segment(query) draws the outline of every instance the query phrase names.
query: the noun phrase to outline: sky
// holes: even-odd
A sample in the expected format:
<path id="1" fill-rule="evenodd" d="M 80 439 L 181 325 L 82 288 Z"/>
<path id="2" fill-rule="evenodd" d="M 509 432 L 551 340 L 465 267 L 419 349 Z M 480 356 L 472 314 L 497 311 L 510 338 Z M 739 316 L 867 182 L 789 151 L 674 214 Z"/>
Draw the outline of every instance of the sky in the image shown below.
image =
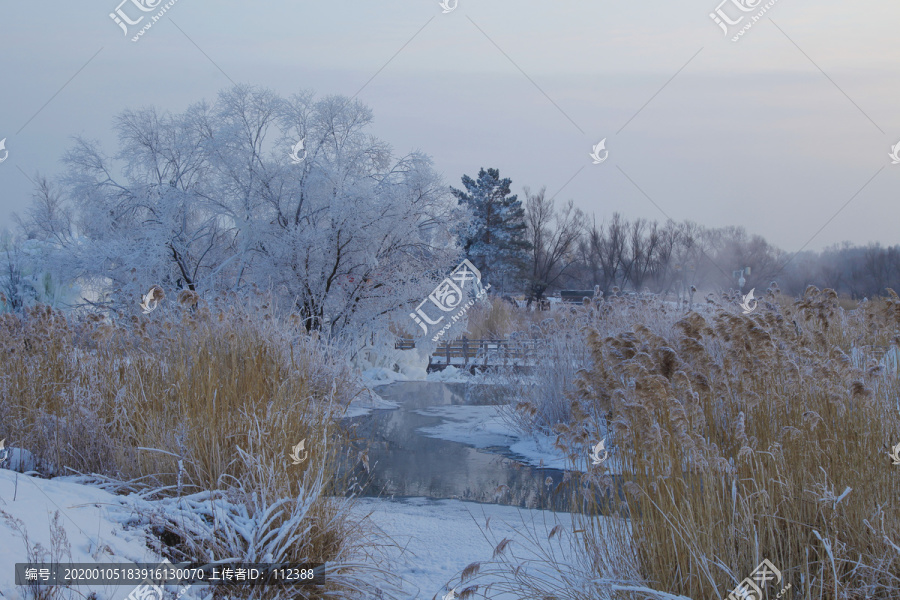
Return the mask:
<path id="1" fill-rule="evenodd" d="M 60 159 L 76 135 L 99 140 L 109 156 L 117 153 L 113 117 L 124 109 L 154 106 L 176 113 L 237 83 L 269 88 L 285 96 L 304 90 L 357 97 L 374 111 L 372 134 L 391 144 L 398 155 L 417 149 L 429 154 L 448 185 L 461 187 L 460 178 L 491 166 L 512 179 L 514 193 L 543 188 L 560 202 L 571 200 L 600 224 L 618 212 L 629 218 L 690 220 L 712 227 L 739 225 L 790 252 L 822 248 L 839 242 L 900 244 L 900 164 L 892 164 L 891 149 L 900 142 L 900 52 L 896 40 L 900 3 L 823 0 L 698 0 L 625 2 L 570 0 L 446 0 L 447 13 L 437 0 L 264 2 L 177 0 L 136 43 L 130 40 L 166 3 L 155 0 L 89 0 L 41 5 L 0 0 L 0 139 L 6 138 L 0 164 L 0 229 L 13 226 L 12 213 L 22 213 L 30 200 L 35 174 L 53 178 L 63 173 Z M 118 9 L 132 21 L 146 17 L 126 32 L 109 16 Z M 734 22 L 727 36 L 709 15 L 717 10 Z M 595 164 L 589 153 L 603 139 L 602 163 Z M 750 21 L 752 25 L 735 43 L 731 38 Z M 142 13 L 139 3 L 157 8 Z"/>

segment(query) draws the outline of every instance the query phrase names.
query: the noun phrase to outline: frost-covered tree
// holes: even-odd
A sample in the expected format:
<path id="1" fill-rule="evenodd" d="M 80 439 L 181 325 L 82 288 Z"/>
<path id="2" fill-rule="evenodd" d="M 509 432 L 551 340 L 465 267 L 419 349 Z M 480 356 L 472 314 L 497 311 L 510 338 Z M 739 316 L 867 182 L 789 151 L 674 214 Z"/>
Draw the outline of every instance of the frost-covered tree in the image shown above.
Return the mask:
<path id="1" fill-rule="evenodd" d="M 283 243 L 265 246 L 275 267 L 272 281 L 285 289 L 305 317 L 330 323 L 330 327 L 344 329 L 361 310 L 372 315 L 388 314 L 411 299 L 418 303 L 433 286 L 433 277 L 443 277 L 456 258 L 457 250 L 451 229 L 465 222 L 465 212 L 455 205 L 427 155 L 415 152 L 395 160 L 388 145 L 364 133 L 372 121 L 371 111 L 358 102 L 332 96 L 315 103 L 305 96 L 294 97 L 281 124 L 286 132 L 297 132 L 285 140 L 305 139 L 308 156 L 300 165 L 287 165 L 298 173 L 291 178 L 284 192 L 270 198 L 270 216 L 263 240 L 278 239 Z"/>
<path id="2" fill-rule="evenodd" d="M 35 239 L 27 239 L 14 235 L 7 230 L 0 234 L 0 312 L 18 312 L 28 306 L 39 303 L 56 308 L 61 308 L 72 304 L 79 290 L 70 283 L 61 282 L 61 278 L 51 271 L 52 260 L 50 258 L 55 248 L 47 242 Z"/>
<path id="3" fill-rule="evenodd" d="M 499 169 L 481 168 L 476 181 L 464 174 L 462 181 L 465 191 L 451 188 L 459 203 L 468 207 L 472 214 L 470 227 L 462 235 L 462 245 L 467 256 L 480 270 L 484 279 L 501 288 L 523 269 L 530 245 L 526 238 L 525 212 L 521 202 L 510 192 L 511 178 L 500 179 Z"/>
<path id="4" fill-rule="evenodd" d="M 56 261 L 81 282 L 102 290 L 102 304 L 137 309 L 137 298 L 156 283 L 171 292 L 188 288 L 204 295 L 222 291 L 239 292 L 253 286 L 273 291 L 281 306 L 298 312 L 308 329 L 370 327 L 383 314 L 418 303 L 459 254 L 451 228 L 466 222 L 466 212 L 456 205 L 426 156 L 418 152 L 395 158 L 389 146 L 366 132 L 372 121 L 371 111 L 359 102 L 338 95 L 316 99 L 309 91 L 286 99 L 268 90 L 238 85 L 219 94 L 215 103 L 199 102 L 178 115 L 152 108 L 123 111 L 114 122 L 120 146 L 113 158 L 105 155 L 97 142 L 79 138 L 63 158 L 69 170 L 61 180 L 63 203 L 72 210 L 73 235 L 58 235 Z M 65 223 L 59 201 L 53 204 L 55 217 L 32 218 L 28 224 L 48 238 Z"/>

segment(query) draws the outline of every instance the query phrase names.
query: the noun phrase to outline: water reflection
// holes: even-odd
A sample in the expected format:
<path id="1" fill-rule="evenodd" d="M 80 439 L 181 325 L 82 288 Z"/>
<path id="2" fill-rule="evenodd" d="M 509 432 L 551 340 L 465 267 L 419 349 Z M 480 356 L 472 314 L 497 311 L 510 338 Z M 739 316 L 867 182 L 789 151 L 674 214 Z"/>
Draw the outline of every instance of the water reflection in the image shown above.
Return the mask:
<path id="1" fill-rule="evenodd" d="M 533 508 L 565 509 L 569 505 L 562 493 L 556 493 L 555 488 L 564 478 L 561 470 L 527 466 L 512 459 L 505 447 L 478 449 L 460 443 L 425 437 L 416 430 L 437 425 L 443 422 L 442 417 L 417 414 L 417 410 L 436 406 L 479 405 L 479 399 L 466 399 L 466 384 L 449 384 L 422 382 L 402 382 L 379 388 L 378 394 L 399 403 L 400 409 L 376 411 L 370 415 L 348 419 L 358 437 L 368 441 L 370 471 L 368 475 L 359 464 L 353 474 L 360 480 L 366 482 L 362 492 L 363 496 L 421 496 L 433 498 L 452 498 Z"/>

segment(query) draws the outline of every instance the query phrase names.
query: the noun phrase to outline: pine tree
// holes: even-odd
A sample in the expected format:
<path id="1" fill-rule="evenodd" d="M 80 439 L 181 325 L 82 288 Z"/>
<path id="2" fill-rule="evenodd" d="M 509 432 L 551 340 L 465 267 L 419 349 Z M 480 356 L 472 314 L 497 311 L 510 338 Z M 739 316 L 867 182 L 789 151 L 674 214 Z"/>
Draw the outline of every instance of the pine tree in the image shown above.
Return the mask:
<path id="1" fill-rule="evenodd" d="M 527 255 L 530 245 L 526 238 L 525 212 L 521 202 L 510 192 L 511 178 L 500 179 L 499 169 L 479 170 L 477 181 L 466 175 L 461 178 L 466 191 L 450 188 L 460 203 L 467 206 L 471 210 L 473 217 L 470 227 L 461 237 L 461 243 L 469 260 L 481 271 L 483 279 L 502 289 L 518 274 L 527 260 Z"/>

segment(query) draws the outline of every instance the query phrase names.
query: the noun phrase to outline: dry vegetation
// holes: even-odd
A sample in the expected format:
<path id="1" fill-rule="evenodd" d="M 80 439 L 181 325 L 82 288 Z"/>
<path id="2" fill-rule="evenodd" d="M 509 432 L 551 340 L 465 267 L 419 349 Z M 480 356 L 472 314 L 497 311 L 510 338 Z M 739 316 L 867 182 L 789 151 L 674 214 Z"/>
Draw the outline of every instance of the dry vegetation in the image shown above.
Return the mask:
<path id="1" fill-rule="evenodd" d="M 508 301 L 493 295 L 487 295 L 487 301 L 477 302 L 467 313 L 468 320 L 466 336 L 471 339 L 505 339 L 515 332 L 526 331 L 532 324 L 538 322 L 547 313 L 531 312 L 519 309 Z"/>
<path id="2" fill-rule="evenodd" d="M 160 549 L 174 560 L 201 560 L 236 555 L 249 562 L 357 562 L 360 537 L 335 474 L 344 436 L 335 421 L 358 390 L 337 353 L 320 341 L 274 319 L 268 305 L 259 300 L 255 309 L 212 310 L 203 302 L 182 301 L 122 324 L 96 317 L 78 320 L 40 306 L 21 315 L 0 314 L 0 440 L 34 453 L 37 470 L 46 475 L 83 473 L 119 492 L 137 492 L 161 508 L 148 515 L 155 530 L 167 543 Z M 353 568 L 331 571 L 333 584 L 323 588 L 306 587 L 303 593 L 348 598 L 352 590 L 370 586 Z M 292 446 L 303 439 L 308 456 L 299 465 L 287 458 Z M 274 597 L 282 593 L 275 588 L 256 587 L 252 597 Z M 232 297 L 225 305 L 238 306 Z"/>
<path id="3" fill-rule="evenodd" d="M 592 597 L 722 599 L 766 558 L 782 572 L 784 580 L 768 589 L 770 599 L 790 583 L 787 597 L 808 600 L 888 599 L 900 597 L 900 466 L 893 466 L 887 452 L 900 441 L 898 361 L 900 341 L 900 299 L 892 291 L 889 298 L 863 303 L 853 312 L 843 310 L 834 291 L 811 288 L 792 305 L 779 300 L 777 290 L 770 290 L 757 311 L 747 317 L 732 307 L 712 306 L 702 313 L 661 316 L 666 307 L 636 300 L 612 299 L 581 313 L 579 324 L 585 325 L 591 361 L 575 381 L 570 420 L 556 427 L 561 443 L 573 456 L 582 454 L 605 430 L 623 475 L 620 479 L 599 471 L 572 478 L 592 505 L 575 537 L 577 564 L 559 565 L 560 571 L 577 571 Z M 602 519 L 593 492 L 606 493 L 619 508 Z M 537 582 L 513 573 L 514 564 L 508 564 L 523 598 L 537 591 Z M 539 407 L 523 402 L 523 413 L 534 415 Z"/>

